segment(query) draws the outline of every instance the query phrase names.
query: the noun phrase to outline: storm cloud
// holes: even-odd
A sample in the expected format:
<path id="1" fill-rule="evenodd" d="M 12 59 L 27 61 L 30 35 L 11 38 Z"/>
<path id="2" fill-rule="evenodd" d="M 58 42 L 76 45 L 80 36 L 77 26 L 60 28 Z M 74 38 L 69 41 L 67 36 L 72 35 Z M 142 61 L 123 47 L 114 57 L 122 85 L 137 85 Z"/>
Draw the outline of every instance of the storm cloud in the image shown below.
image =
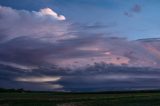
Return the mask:
<path id="1" fill-rule="evenodd" d="M 29 72 L 21 69 L 18 69 L 11 67 L 3 65 L 0 65 L 1 70 L 0 73 L 0 77 L 1 87 L 10 88 L 23 88 L 29 90 L 42 90 L 73 91 L 93 91 L 120 90 L 151 89 L 156 89 L 160 88 L 159 84 L 157 83 L 160 81 L 159 76 L 160 74 L 159 69 L 149 68 L 132 67 L 120 66 L 109 65 L 102 63 L 97 63 L 94 65 L 83 68 L 75 69 L 66 69 L 57 67 L 52 65 L 44 67 L 44 66 L 38 69 L 35 69 Z"/>
<path id="2" fill-rule="evenodd" d="M 159 87 L 155 81 L 159 81 L 158 75 L 160 74 L 157 69 L 160 65 L 160 46 L 160 39 L 152 39 L 130 40 L 126 38 L 119 37 L 104 33 L 96 33 L 92 30 L 99 29 L 108 28 L 113 26 L 116 24 L 106 25 L 97 24 L 87 25 L 82 25 L 75 23 L 70 22 L 64 15 L 60 15 L 53 10 L 49 8 L 45 8 L 38 11 L 19 10 L 8 7 L 0 6 L 0 75 L 0 79 L 1 87 L 17 87 L 15 88 L 21 87 L 28 89 L 43 90 L 41 89 L 50 90 L 58 90 L 75 91 L 91 89 L 93 90 L 102 90 L 116 88 L 119 86 L 119 88 L 128 89 L 135 87 L 137 90 L 144 87 L 148 88 L 152 87 L 159 88 Z M 132 11 L 136 12 L 140 12 L 141 8 L 137 5 L 138 6 L 134 6 Z M 102 62 L 107 65 L 99 66 L 95 65 L 95 63 L 100 63 Z M 150 81 L 148 85 L 144 81 Z M 108 68 L 108 63 L 112 66 Z M 148 69 L 143 67 L 151 67 Z M 144 70 L 149 70 L 147 72 Z M 143 86 L 140 85 L 143 83 Z M 137 67 L 136 69 L 133 67 Z M 112 71 L 105 71 L 110 70 Z"/>
<path id="3" fill-rule="evenodd" d="M 157 67 L 159 64 L 159 58 L 156 57 L 159 56 L 159 50 L 156 46 L 160 43 L 154 45 L 150 44 L 154 41 L 146 44 L 148 45 L 153 46 L 149 48 L 145 43 L 138 40 L 134 41 L 130 41 L 125 38 L 113 37 L 104 33 L 86 32 L 87 28 L 89 30 L 93 28 L 107 28 L 112 25 L 106 26 L 98 24 L 88 25 L 82 25 L 71 23 L 69 20 L 68 22 L 66 17 L 62 15 L 59 15 L 50 8 L 41 9 L 40 11 L 36 11 L 18 10 L 8 7 L 0 6 L 0 19 L 1 17 L 0 24 L 0 28 L 1 32 L 0 37 L 0 63 L 7 64 L 11 66 L 26 67 L 36 68 L 41 65 L 46 64 L 57 64 L 55 65 L 74 67 L 84 66 L 88 64 L 92 65 L 96 62 L 104 62 L 108 64 L 112 63 L 118 65 L 127 64 L 133 66 L 150 66 Z M 81 30 L 85 28 L 86 30 Z"/>

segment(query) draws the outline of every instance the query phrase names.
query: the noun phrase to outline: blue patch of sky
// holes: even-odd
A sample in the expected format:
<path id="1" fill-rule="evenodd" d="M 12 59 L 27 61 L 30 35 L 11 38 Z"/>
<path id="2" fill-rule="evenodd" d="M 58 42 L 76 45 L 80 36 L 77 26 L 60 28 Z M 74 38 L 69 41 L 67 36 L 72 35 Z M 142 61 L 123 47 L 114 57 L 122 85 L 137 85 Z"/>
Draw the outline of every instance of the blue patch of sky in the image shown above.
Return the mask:
<path id="1" fill-rule="evenodd" d="M 159 29 L 160 25 L 160 20 L 159 22 L 160 16 L 159 12 L 160 8 L 160 1 L 158 0 L 126 0 L 128 1 L 122 0 L 0 0 L 0 5 L 4 6 L 8 6 L 17 9 L 24 9 L 32 11 L 35 10 L 39 10 L 39 9 L 48 7 L 51 8 L 60 14 L 63 14 L 67 19 L 68 20 L 72 22 L 76 22 L 85 24 L 96 23 L 101 23 L 104 25 L 109 25 L 113 23 L 115 23 L 115 25 L 110 27 L 103 28 L 102 30 L 96 31 L 98 32 L 102 31 L 102 32 L 107 34 L 108 33 L 114 32 L 113 36 L 125 37 L 129 39 L 138 39 L 145 38 L 160 37 L 160 33 Z M 142 10 L 138 13 L 135 13 L 131 12 L 131 8 L 136 4 L 140 5 Z M 124 15 L 124 12 L 130 12 L 134 16 L 132 17 L 128 17 Z"/>

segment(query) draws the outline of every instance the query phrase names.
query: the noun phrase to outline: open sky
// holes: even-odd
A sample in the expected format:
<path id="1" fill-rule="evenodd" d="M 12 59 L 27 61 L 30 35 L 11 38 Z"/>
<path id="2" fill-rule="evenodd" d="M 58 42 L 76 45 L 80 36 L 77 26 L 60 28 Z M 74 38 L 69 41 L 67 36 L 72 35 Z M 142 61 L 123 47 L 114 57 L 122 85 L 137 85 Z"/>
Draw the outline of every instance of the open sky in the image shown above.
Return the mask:
<path id="1" fill-rule="evenodd" d="M 31 89 L 40 89 L 65 90 L 66 85 L 71 87 L 66 89 L 69 90 L 75 85 L 83 83 L 76 78 L 77 82 L 72 81 L 79 72 L 77 69 L 81 68 L 85 68 L 96 63 L 102 63 L 115 65 L 120 67 L 124 66 L 144 68 L 146 67 L 155 68 L 160 68 L 160 33 L 159 29 L 160 25 L 160 16 L 159 12 L 160 2 L 159 0 L 0 0 L 0 74 L 0 82 L 2 83 L 1 87 L 6 87 L 10 88 L 17 87 L 21 87 Z M 100 86 L 103 90 L 108 88 L 103 84 L 106 82 L 110 83 L 114 82 L 112 85 L 123 87 L 122 85 L 129 86 L 126 80 L 130 79 L 139 79 L 142 77 L 134 77 L 137 75 L 134 71 L 126 75 L 124 72 L 117 75 L 114 71 L 114 75 L 108 76 L 103 79 L 96 77 L 98 81 L 96 84 L 91 84 L 90 88 L 97 88 L 94 86 Z M 62 67 L 66 69 L 70 68 L 74 70 L 73 74 L 55 72 L 54 66 Z M 152 78 L 148 76 L 148 73 L 143 73 L 142 82 L 143 83 L 147 80 L 154 78 L 158 78 L 153 72 Z M 88 74 L 84 76 L 85 81 L 89 83 L 92 81 L 87 79 L 92 76 L 84 69 Z M 152 81 L 158 80 L 160 79 L 153 79 L 148 87 L 152 88 L 156 88 Z M 116 82 L 117 78 L 123 79 L 122 83 Z M 135 87 L 137 80 L 135 81 L 132 87 Z M 83 79 L 83 75 L 78 78 Z M 37 85 L 32 88 L 33 84 Z M 140 87 L 144 89 L 144 86 Z M 51 74 L 47 74 L 51 72 Z M 96 85 L 101 84 L 103 85 Z"/>

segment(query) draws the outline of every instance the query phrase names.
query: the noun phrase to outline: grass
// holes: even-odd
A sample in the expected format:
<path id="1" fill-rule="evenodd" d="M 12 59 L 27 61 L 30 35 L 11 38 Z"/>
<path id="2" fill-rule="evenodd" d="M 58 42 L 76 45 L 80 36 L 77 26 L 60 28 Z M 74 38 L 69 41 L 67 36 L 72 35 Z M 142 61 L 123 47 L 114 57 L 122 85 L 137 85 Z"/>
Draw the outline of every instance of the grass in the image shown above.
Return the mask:
<path id="1" fill-rule="evenodd" d="M 122 93 L 112 94 L 94 93 L 76 93 L 78 94 L 70 93 L 0 93 L 0 106 L 160 106 L 160 92 L 146 92 L 144 93 Z"/>

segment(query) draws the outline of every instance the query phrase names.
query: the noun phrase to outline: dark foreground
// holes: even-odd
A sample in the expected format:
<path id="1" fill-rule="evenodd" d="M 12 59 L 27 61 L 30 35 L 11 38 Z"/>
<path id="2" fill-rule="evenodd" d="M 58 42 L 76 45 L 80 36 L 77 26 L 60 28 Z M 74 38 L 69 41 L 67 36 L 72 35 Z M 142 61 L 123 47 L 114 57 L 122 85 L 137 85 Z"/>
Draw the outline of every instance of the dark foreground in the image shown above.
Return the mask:
<path id="1" fill-rule="evenodd" d="M 13 92 L 11 93 L 0 93 L 0 106 L 160 106 L 160 92 L 142 92 L 120 93 L 97 93 L 74 93 L 39 93 L 41 92 L 33 93 L 19 93 Z"/>

